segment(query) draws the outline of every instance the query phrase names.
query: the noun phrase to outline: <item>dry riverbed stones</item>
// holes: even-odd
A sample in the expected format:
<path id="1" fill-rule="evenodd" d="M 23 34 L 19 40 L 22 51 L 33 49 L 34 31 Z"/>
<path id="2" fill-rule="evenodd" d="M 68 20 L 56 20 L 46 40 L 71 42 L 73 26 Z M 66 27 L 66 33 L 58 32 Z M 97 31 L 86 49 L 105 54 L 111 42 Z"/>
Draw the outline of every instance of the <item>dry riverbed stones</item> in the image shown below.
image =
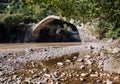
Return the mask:
<path id="1" fill-rule="evenodd" d="M 106 72 L 105 68 L 106 66 L 106 69 L 110 69 L 108 67 L 109 63 L 108 65 L 105 65 L 106 61 L 111 60 L 110 56 L 108 55 L 117 55 L 116 58 L 119 57 L 118 52 L 118 50 L 117 53 L 117 54 L 109 54 L 108 50 L 101 49 L 101 50 L 92 49 L 91 52 L 84 55 L 83 55 L 80 53 L 67 54 L 60 57 L 54 58 L 53 59 L 51 58 L 47 60 L 41 59 L 43 60 L 35 59 L 30 61 L 28 60 L 25 62 L 21 63 L 17 61 L 14 65 L 14 63 L 11 64 L 13 68 L 13 70 L 9 71 L 4 68 L 2 69 L 0 69 L 0 83 L 3 84 L 120 84 L 120 76 L 119 74 L 114 72 L 115 71 Z M 30 49 L 31 50 L 26 50 L 26 51 L 29 56 L 29 52 L 35 53 L 34 52 L 34 51 Z M 118 71 L 120 70 L 116 68 Z M 47 52 L 46 49 L 45 52 Z M 10 63 L 13 61 L 9 60 L 11 61 Z M 113 62 L 114 63 L 118 61 Z M 115 66 L 118 67 L 118 66 L 119 65 Z M 6 66 L 1 66 L 4 67 Z M 115 49 L 117 50 L 119 49 Z M 114 65 L 113 63 L 112 65 Z M 16 67 L 17 66 L 19 67 Z"/>

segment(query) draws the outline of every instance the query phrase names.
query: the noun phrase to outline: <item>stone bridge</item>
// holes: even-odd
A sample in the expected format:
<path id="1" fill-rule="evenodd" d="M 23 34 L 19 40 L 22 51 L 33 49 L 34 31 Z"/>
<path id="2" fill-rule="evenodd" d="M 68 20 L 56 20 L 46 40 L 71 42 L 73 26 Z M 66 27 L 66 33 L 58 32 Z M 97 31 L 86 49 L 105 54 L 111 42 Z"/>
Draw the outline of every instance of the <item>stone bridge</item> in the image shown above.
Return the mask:
<path id="1" fill-rule="evenodd" d="M 40 31 L 42 29 L 48 24 L 53 21 L 56 20 L 58 20 L 62 22 L 62 21 L 68 24 L 70 26 L 75 28 L 73 29 L 76 29 L 78 31 L 76 26 L 73 24 L 66 21 L 61 20 L 65 18 L 63 18 L 58 16 L 51 15 L 47 17 L 42 20 L 30 28 L 32 29 L 27 31 L 27 32 L 31 32 L 27 34 L 25 39 L 29 39 L 34 38 L 32 39 L 39 37 Z M 32 33 L 32 35 L 29 34 Z M 78 34 L 79 34 L 79 33 L 78 32 Z M 80 39 L 80 38 L 79 37 L 79 39 Z"/>
<path id="2" fill-rule="evenodd" d="M 64 19 L 64 20 L 66 19 L 58 16 L 52 15 L 51 15 L 45 18 L 35 25 L 34 25 L 32 29 L 33 29 L 34 33 L 33 31 L 33 34 L 36 38 L 38 36 L 41 29 L 43 28 L 48 24 L 54 20 L 59 20 Z M 79 27 L 77 27 L 72 23 L 68 23 L 72 25 L 73 25 L 77 28 Z"/>
<path id="3" fill-rule="evenodd" d="M 39 34 L 40 30 L 46 26 L 47 24 L 56 19 L 60 19 L 60 17 L 58 16 L 51 15 L 45 18 L 35 25 L 34 25 L 32 29 L 33 29 L 32 32 L 33 30 L 33 34 L 36 38 Z"/>
<path id="4" fill-rule="evenodd" d="M 85 25 L 83 24 L 80 26 L 74 24 L 74 21 L 67 22 L 66 19 L 66 18 L 58 16 L 53 15 L 49 15 L 49 16 L 45 18 L 33 26 L 33 24 L 30 31 L 30 29 L 28 30 L 26 35 L 25 36 L 25 41 L 23 42 L 31 41 L 31 38 L 34 42 L 34 39 L 38 37 L 40 33 L 40 30 L 44 28 L 46 25 L 55 20 L 58 20 L 63 21 L 64 19 L 64 22 L 68 23 L 68 24 L 73 26 L 71 27 L 75 27 L 77 30 L 79 34 L 79 39 L 81 39 L 83 41 L 87 39 L 89 39 L 93 41 L 93 37 L 85 31 L 84 32 L 85 27 L 84 29 Z"/>

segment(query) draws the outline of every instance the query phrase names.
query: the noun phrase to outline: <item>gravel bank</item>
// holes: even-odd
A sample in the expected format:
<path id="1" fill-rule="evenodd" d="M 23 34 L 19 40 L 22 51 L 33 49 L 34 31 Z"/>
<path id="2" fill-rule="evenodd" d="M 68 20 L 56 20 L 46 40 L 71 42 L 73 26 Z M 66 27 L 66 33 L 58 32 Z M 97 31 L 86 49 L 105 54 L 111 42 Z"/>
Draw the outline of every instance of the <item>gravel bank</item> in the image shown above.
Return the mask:
<path id="1" fill-rule="evenodd" d="M 119 49 L 106 47 L 108 46 L 103 43 L 89 43 L 87 44 L 71 46 L 59 47 L 54 47 L 36 48 L 28 48 L 9 50 L 11 51 L 6 52 L 2 50 L 1 49 L 0 56 L 0 83 L 3 84 L 18 84 L 22 83 L 22 84 L 26 83 L 41 84 L 54 84 L 58 83 L 63 84 L 75 84 L 84 83 L 99 84 L 112 83 L 119 84 L 120 82 L 120 78 L 119 74 L 114 74 L 108 73 L 105 71 L 115 70 L 113 65 L 113 67 L 108 66 L 106 62 L 110 63 L 110 61 L 108 61 L 112 55 L 115 56 L 117 55 L 115 54 L 109 54 L 108 50 L 109 51 L 113 53 L 120 52 L 117 50 Z M 72 54 L 72 56 L 69 54 L 73 53 L 77 53 L 76 52 L 80 54 Z M 118 54 L 117 58 L 118 56 L 119 58 L 119 53 Z M 118 70 L 119 72 L 119 69 L 115 69 Z"/>

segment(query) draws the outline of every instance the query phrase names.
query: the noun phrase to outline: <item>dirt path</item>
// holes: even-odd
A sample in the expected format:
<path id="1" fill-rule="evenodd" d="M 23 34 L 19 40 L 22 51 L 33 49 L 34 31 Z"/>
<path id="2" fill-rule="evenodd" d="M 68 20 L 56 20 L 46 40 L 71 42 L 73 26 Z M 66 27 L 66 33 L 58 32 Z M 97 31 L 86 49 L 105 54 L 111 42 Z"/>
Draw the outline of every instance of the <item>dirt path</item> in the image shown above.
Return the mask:
<path id="1" fill-rule="evenodd" d="M 10 49 L 14 48 L 12 49 L 21 48 L 39 48 L 43 47 L 54 46 L 52 47 L 56 46 L 54 47 L 64 46 L 68 46 L 77 45 L 81 45 L 81 43 L 79 42 L 72 42 L 74 43 L 70 42 L 66 42 L 62 43 L 14 43 L 4 44 L 0 44 L 0 49 Z"/>

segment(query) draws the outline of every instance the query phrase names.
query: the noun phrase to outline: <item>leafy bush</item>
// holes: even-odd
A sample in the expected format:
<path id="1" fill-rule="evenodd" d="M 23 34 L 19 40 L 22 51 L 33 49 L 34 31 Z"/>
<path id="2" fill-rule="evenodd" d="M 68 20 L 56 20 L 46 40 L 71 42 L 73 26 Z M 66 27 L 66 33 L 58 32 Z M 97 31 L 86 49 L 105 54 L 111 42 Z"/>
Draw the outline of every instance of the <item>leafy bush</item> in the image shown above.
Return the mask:
<path id="1" fill-rule="evenodd" d="M 11 15 L 4 17 L 4 22 L 5 20 L 6 25 L 13 26 L 22 22 L 23 22 L 23 18 L 25 23 L 36 22 L 37 22 L 43 18 L 44 17 L 52 14 L 62 16 L 67 18 L 68 20 L 72 18 L 73 19 L 74 19 L 76 23 L 79 21 L 85 23 L 92 20 L 93 19 L 99 18 L 99 21 L 100 23 L 98 27 L 100 29 L 96 29 L 97 33 L 98 31 L 100 35 L 103 35 L 100 37 L 106 37 L 111 38 L 109 37 L 115 38 L 119 38 L 120 36 L 120 1 L 118 0 L 16 0 L 13 2 L 9 2 L 12 0 L 5 0 L 10 3 L 11 8 L 10 11 L 15 14 L 17 13 L 21 13 L 25 16 L 22 17 L 22 15 Z M 1 8 L 1 13 L 6 13 L 2 10 Z M 3 3 L 4 0 L 2 0 Z"/>
<path id="2" fill-rule="evenodd" d="M 5 25 L 10 28 L 16 27 L 18 25 L 23 22 L 23 15 L 19 14 L 14 14 L 12 15 L 8 15 L 3 17 L 2 20 Z"/>
<path id="3" fill-rule="evenodd" d="M 114 24 L 113 26 L 110 22 L 109 25 L 107 32 L 105 34 L 107 38 L 112 38 L 117 39 L 115 38 L 120 38 L 120 27 L 116 28 Z"/>
<path id="4" fill-rule="evenodd" d="M 28 16 L 27 18 L 27 16 L 23 18 L 23 22 L 26 24 L 33 22 L 32 23 L 36 21 L 32 18 Z"/>
<path id="5" fill-rule="evenodd" d="M 7 4 L 0 3 L 0 10 L 3 9 L 5 9 L 7 6 Z"/>

